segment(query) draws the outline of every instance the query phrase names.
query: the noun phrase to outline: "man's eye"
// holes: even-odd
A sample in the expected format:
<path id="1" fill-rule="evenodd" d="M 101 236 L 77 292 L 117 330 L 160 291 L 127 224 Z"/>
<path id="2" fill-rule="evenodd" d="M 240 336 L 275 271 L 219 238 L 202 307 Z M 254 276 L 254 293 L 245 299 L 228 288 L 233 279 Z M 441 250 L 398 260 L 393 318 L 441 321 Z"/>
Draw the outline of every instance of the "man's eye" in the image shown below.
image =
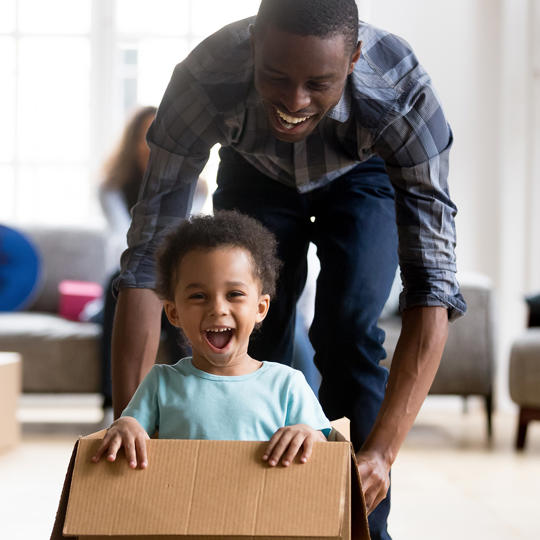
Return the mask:
<path id="1" fill-rule="evenodd" d="M 329 88 L 329 83 L 313 82 L 311 82 L 307 84 L 309 88 L 316 91 L 323 91 Z"/>
<path id="2" fill-rule="evenodd" d="M 281 77 L 282 76 L 268 74 L 264 74 L 264 77 L 268 80 L 274 83 L 281 83 L 285 81 L 285 78 Z"/>

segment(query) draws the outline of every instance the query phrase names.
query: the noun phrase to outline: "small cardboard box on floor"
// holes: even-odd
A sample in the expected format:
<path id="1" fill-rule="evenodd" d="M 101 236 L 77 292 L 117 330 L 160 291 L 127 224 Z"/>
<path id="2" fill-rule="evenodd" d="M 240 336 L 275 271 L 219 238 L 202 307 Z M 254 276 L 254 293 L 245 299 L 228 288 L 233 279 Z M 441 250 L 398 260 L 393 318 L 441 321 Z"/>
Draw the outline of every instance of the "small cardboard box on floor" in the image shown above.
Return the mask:
<path id="1" fill-rule="evenodd" d="M 0 452 L 3 452 L 17 445 L 20 441 L 20 425 L 17 419 L 17 404 L 21 390 L 21 358 L 19 354 L 11 352 L 0 352 Z"/>
<path id="2" fill-rule="evenodd" d="M 102 461 L 95 465 L 90 460 L 104 435 L 103 431 L 82 438 L 76 443 L 68 470 L 51 539 L 72 538 L 98 540 L 116 538 L 126 540 L 221 539 L 268 540 L 342 539 L 369 540 L 366 512 L 357 469 L 351 444 L 333 430 L 335 442 L 315 444 L 311 459 L 306 464 L 294 463 L 288 467 L 270 467 L 261 460 L 266 443 L 238 441 L 147 440 L 149 465 L 147 469 L 130 469 L 123 455 L 114 463 Z"/>

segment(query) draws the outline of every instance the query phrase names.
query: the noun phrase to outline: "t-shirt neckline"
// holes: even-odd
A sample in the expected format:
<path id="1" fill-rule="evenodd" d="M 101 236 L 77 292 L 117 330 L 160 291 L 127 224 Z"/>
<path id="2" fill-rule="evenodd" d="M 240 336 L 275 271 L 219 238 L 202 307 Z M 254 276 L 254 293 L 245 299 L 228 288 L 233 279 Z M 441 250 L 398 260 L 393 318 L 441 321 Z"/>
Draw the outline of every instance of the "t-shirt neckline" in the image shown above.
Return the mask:
<path id="1" fill-rule="evenodd" d="M 199 369 L 193 365 L 193 359 L 191 356 L 185 358 L 181 361 L 190 373 L 200 378 L 210 380 L 224 382 L 240 382 L 257 376 L 266 370 L 268 365 L 267 362 L 261 362 L 262 365 L 256 370 L 250 373 L 242 375 L 232 376 L 212 374 Z"/>

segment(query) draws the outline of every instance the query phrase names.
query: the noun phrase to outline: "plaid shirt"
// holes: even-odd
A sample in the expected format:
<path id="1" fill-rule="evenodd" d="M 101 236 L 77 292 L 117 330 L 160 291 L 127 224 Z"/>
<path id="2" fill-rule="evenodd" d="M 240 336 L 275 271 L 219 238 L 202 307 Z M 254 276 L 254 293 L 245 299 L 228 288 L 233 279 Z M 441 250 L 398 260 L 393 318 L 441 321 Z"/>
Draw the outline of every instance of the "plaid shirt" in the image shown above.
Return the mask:
<path id="1" fill-rule="evenodd" d="M 269 132 L 266 115 L 253 83 L 253 62 L 250 48 L 248 27 L 254 17 L 230 24 L 202 42 L 175 70 L 148 135 L 151 154 L 140 198 L 133 211 L 132 225 L 128 234 L 128 250 L 122 255 L 122 273 L 117 283 L 119 287 L 154 288 L 154 251 L 167 229 L 189 215 L 196 182 L 208 158 L 211 147 L 217 143 L 233 148 L 255 167 L 269 177 L 303 193 L 324 185 L 373 155 L 382 156 L 395 191 L 396 216 L 399 235 L 399 257 L 404 289 L 400 299 L 400 309 L 415 306 L 447 306 L 451 319 L 465 311 L 465 305 L 455 275 L 455 206 L 450 199 L 447 186 L 448 158 L 452 135 L 428 76 L 407 43 L 400 38 L 360 22 L 359 39 L 362 43 L 362 54 L 347 82 L 340 101 L 305 140 L 294 143 L 279 141 Z"/>

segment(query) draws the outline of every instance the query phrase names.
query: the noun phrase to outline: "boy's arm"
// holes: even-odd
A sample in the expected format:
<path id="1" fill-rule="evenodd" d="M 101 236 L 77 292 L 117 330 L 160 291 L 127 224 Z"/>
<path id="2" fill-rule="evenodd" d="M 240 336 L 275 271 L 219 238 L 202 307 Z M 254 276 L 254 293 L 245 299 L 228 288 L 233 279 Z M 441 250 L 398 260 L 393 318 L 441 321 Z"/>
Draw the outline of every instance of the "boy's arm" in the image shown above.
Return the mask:
<path id="1" fill-rule="evenodd" d="M 288 380 L 287 401 L 284 405 L 286 412 L 285 426 L 277 430 L 271 437 L 263 458 L 271 466 L 277 465 L 280 461 L 283 466 L 289 466 L 298 454 L 300 454 L 300 462 L 304 463 L 310 458 L 314 442 L 326 442 L 325 430 L 330 431 L 330 424 L 323 411 L 321 406 L 302 373 L 296 370 L 291 370 Z M 310 426 L 316 426 L 321 429 L 315 429 Z"/>
<path id="2" fill-rule="evenodd" d="M 299 424 L 283 427 L 277 430 L 270 440 L 262 460 L 267 461 L 270 466 L 276 466 L 280 460 L 283 466 L 289 466 L 293 461 L 297 454 L 302 450 L 300 457 L 300 461 L 305 464 L 311 456 L 314 442 L 326 442 L 326 437 L 322 432 L 314 429 L 304 424 Z"/>
<path id="3" fill-rule="evenodd" d="M 119 293 L 114 322 L 112 346 L 112 371 L 114 415 L 117 419 L 127 405 L 138 386 L 155 362 L 160 338 L 162 305 L 156 294 L 150 289 L 123 288 Z"/>
<path id="4" fill-rule="evenodd" d="M 116 459 L 118 451 L 123 447 L 128 463 L 131 468 L 136 468 L 138 464 L 142 470 L 148 465 L 146 446 L 146 440 L 150 438 L 147 433 L 134 417 L 124 416 L 115 421 L 108 430 L 101 444 L 96 453 L 91 459 L 96 464 L 105 453 L 107 461 L 114 462 Z"/>

